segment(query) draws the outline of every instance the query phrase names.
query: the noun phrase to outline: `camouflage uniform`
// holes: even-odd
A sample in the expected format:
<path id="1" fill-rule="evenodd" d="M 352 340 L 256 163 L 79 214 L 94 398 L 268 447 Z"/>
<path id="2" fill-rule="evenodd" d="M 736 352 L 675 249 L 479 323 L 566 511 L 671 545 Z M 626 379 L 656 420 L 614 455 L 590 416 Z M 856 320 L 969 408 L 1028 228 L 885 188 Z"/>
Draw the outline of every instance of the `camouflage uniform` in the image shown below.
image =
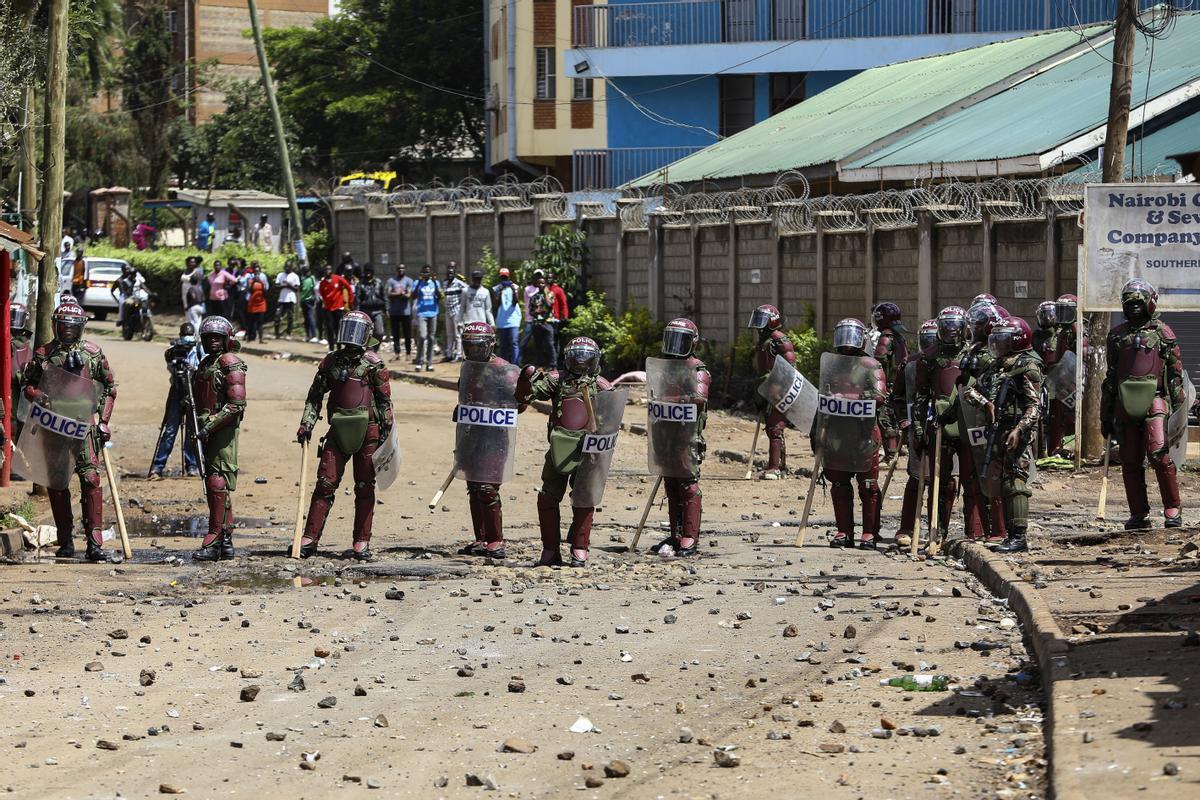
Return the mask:
<path id="1" fill-rule="evenodd" d="M 965 437 L 958 440 L 959 474 L 963 492 L 965 536 L 970 539 L 978 539 L 986 534 L 989 539 L 1003 539 L 1007 536 L 1003 508 L 1000 498 L 984 496 L 980 488 L 980 477 L 977 473 L 974 457 L 969 442 Z M 960 362 L 959 393 L 977 383 L 980 376 L 993 367 L 996 360 L 989 350 L 986 342 L 976 342 L 969 345 Z"/>
<path id="2" fill-rule="evenodd" d="M 960 364 L 965 351 L 962 344 L 949 344 L 939 341 L 936 345 L 918 356 L 916 374 L 916 387 L 913 408 L 914 441 L 918 444 L 924 458 L 929 458 L 932 469 L 932 451 L 935 440 L 933 426 L 938 424 L 937 419 L 953 407 L 957 400 L 957 382 L 960 372 Z M 960 451 L 958 424 L 943 424 L 942 447 L 938 456 L 940 477 L 939 526 L 944 529 L 948 524 L 957 490 L 953 469 L 953 457 Z M 964 484 L 964 511 L 968 526 L 979 525 L 979 510 L 974 488 L 969 491 Z M 927 504 L 932 509 L 932 491 Z"/>
<path id="3" fill-rule="evenodd" d="M 246 406 L 246 363 L 232 351 L 208 354 L 191 377 L 200 438 L 203 444 L 206 498 L 209 510 L 209 529 L 200 547 L 210 547 L 220 538 L 219 558 L 228 559 L 234 556 L 232 541 L 233 518 L 231 493 L 236 489 L 238 470 L 238 444 L 240 428 Z"/>

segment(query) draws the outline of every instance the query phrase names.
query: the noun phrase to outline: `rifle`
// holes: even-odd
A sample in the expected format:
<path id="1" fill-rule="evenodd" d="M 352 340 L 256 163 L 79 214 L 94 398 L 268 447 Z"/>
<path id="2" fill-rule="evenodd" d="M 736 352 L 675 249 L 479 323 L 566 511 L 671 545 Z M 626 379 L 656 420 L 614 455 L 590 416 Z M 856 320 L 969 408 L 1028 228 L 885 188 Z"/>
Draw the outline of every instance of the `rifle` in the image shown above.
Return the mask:
<path id="1" fill-rule="evenodd" d="M 994 406 L 997 417 L 990 427 L 985 453 L 981 466 L 981 473 L 979 477 L 981 484 L 985 481 L 993 455 L 996 436 L 999 429 L 999 415 L 1004 405 L 1011 382 L 1011 378 L 1005 378 L 998 393 L 996 402 Z"/>

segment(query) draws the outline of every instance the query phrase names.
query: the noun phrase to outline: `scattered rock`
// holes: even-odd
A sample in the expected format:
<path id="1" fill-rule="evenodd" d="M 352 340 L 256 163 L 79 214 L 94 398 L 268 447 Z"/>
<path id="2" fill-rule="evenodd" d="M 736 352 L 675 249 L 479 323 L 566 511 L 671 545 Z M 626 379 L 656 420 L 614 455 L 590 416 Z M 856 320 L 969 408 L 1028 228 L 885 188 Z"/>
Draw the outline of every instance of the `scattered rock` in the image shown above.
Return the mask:
<path id="1" fill-rule="evenodd" d="M 317 702 L 317 707 L 323 709 L 329 709 L 335 707 L 337 703 L 337 698 L 333 696 L 328 696 Z"/>
<path id="2" fill-rule="evenodd" d="M 162 794 L 181 794 L 186 793 L 186 789 L 172 784 L 163 783 L 159 785 L 158 791 Z"/>
<path id="3" fill-rule="evenodd" d="M 286 733 L 272 732 L 266 732 L 266 740 L 274 742 L 281 742 L 286 740 Z"/>
<path id="4" fill-rule="evenodd" d="M 855 626 L 849 624 L 845 629 L 843 633 L 843 638 L 848 639 L 852 639 L 856 638 L 857 632 Z"/>
<path id="5" fill-rule="evenodd" d="M 156 679 L 156 674 L 154 670 L 144 669 L 140 671 L 139 678 L 139 684 L 143 687 L 147 687 L 153 685 Z"/>
<path id="6" fill-rule="evenodd" d="M 261 678 L 263 674 L 262 670 L 247 668 L 241 668 L 239 671 L 240 677 L 244 679 L 256 679 Z"/>
<path id="7" fill-rule="evenodd" d="M 538 749 L 537 746 L 521 738 L 508 738 L 501 743 L 500 752 L 527 754 L 532 754 Z"/>
<path id="8" fill-rule="evenodd" d="M 86 664 L 84 668 L 86 672 L 98 672 L 102 671 L 104 667 L 102 663 L 98 661 L 93 661 Z"/>
<path id="9" fill-rule="evenodd" d="M 731 750 L 719 747 L 713 751 L 714 761 L 719 767 L 726 768 L 734 768 L 740 766 L 740 757 Z"/>
<path id="10" fill-rule="evenodd" d="M 838 754 L 845 752 L 845 745 L 838 743 L 820 743 L 817 748 L 823 753 Z"/>
<path id="11" fill-rule="evenodd" d="M 403 600 L 405 596 L 405 591 L 392 589 L 385 592 L 385 599 L 389 600 L 398 601 Z"/>
<path id="12" fill-rule="evenodd" d="M 128 631 L 125 629 L 116 629 L 109 632 L 108 637 L 115 640 L 121 640 L 128 639 L 129 635 Z"/>
<path id="13" fill-rule="evenodd" d="M 649 675 L 645 673 L 636 673 L 631 676 L 631 680 L 636 683 L 643 684 L 649 683 L 651 679 Z"/>
<path id="14" fill-rule="evenodd" d="M 844 724 L 837 720 L 834 720 L 829 727 L 829 732 L 837 734 L 842 734 L 846 732 L 846 728 Z"/>
<path id="15" fill-rule="evenodd" d="M 790 624 L 783 629 L 782 636 L 785 638 L 795 638 L 799 635 L 799 631 L 796 625 Z"/>
<path id="16" fill-rule="evenodd" d="M 507 689 L 511 693 L 523 693 L 526 689 L 526 685 L 523 680 L 514 679 L 509 681 Z"/>
<path id="17" fill-rule="evenodd" d="M 619 760 L 612 760 L 604 768 L 606 778 L 625 778 L 630 774 L 631 770 L 630 766 L 626 762 Z"/>
<path id="18" fill-rule="evenodd" d="M 898 727 L 896 722 L 891 719 L 887 717 L 880 717 L 880 727 L 886 730 L 893 731 Z"/>
<path id="19" fill-rule="evenodd" d="M 306 685 L 302 675 L 300 672 L 296 672 L 292 680 L 287 687 L 289 691 L 301 692 L 306 690 Z"/>
<path id="20" fill-rule="evenodd" d="M 562 751 L 557 754 L 556 758 L 561 761 L 570 761 L 574 759 L 575 755 L 574 751 Z"/>
<path id="21" fill-rule="evenodd" d="M 585 777 L 585 787 L 594 789 L 602 787 L 604 784 L 604 780 L 598 776 L 594 775 L 589 775 Z"/>
<path id="22" fill-rule="evenodd" d="M 595 730 L 591 721 L 587 717 L 580 716 L 570 727 L 569 731 L 576 733 L 588 733 Z"/>
<path id="23" fill-rule="evenodd" d="M 254 702 L 256 698 L 261 690 L 261 686 L 257 685 L 251 685 L 242 688 L 240 691 L 240 700 L 243 702 Z"/>
<path id="24" fill-rule="evenodd" d="M 1163 767 L 1163 774 L 1167 776 L 1175 776 L 1179 774 L 1180 768 L 1174 762 L 1168 762 Z"/>
<path id="25" fill-rule="evenodd" d="M 694 733 L 689 727 L 684 727 L 679 730 L 678 741 L 681 743 L 687 744 L 693 742 L 694 738 Z"/>
<path id="26" fill-rule="evenodd" d="M 119 744 L 108 740 L 101 739 L 96 741 L 96 747 L 99 749 L 109 751 L 115 751 L 119 749 Z"/>

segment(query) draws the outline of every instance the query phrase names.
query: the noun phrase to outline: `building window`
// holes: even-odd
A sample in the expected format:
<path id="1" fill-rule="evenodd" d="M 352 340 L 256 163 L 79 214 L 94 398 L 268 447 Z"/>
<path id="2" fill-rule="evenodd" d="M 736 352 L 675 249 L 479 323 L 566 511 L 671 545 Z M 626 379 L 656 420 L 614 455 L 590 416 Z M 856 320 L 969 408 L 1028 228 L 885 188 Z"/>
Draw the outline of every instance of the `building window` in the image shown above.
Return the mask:
<path id="1" fill-rule="evenodd" d="M 555 47 L 539 47 L 535 49 L 536 73 L 536 99 L 556 99 Z"/>
<path id="2" fill-rule="evenodd" d="M 165 20 L 168 31 L 173 34 L 177 32 L 177 11 L 173 10 L 165 10 Z"/>
<path id="3" fill-rule="evenodd" d="M 575 78 L 572 82 L 573 86 L 572 99 L 576 101 L 589 100 L 593 100 L 593 83 L 592 79 L 585 79 Z"/>
<path id="4" fill-rule="evenodd" d="M 725 137 L 731 136 L 752 126 L 755 121 L 755 96 L 754 85 L 755 79 L 753 75 L 722 75 L 720 79 L 720 136 Z"/>
<path id="5" fill-rule="evenodd" d="M 798 72 L 796 73 L 775 73 L 770 76 L 770 114 L 774 115 L 801 102 L 806 99 L 806 79 L 807 73 Z"/>

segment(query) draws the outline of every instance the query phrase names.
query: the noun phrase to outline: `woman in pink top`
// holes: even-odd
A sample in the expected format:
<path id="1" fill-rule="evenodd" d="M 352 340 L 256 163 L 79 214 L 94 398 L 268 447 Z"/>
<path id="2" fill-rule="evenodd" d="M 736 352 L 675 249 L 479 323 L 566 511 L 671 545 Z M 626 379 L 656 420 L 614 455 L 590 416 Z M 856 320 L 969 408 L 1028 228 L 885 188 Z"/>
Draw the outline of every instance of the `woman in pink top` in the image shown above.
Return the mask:
<path id="1" fill-rule="evenodd" d="M 218 260 L 214 265 L 214 274 L 209 281 L 209 292 L 208 315 L 219 315 L 227 318 L 231 318 L 232 304 L 229 292 L 231 286 L 236 285 L 236 277 L 225 268 Z"/>

